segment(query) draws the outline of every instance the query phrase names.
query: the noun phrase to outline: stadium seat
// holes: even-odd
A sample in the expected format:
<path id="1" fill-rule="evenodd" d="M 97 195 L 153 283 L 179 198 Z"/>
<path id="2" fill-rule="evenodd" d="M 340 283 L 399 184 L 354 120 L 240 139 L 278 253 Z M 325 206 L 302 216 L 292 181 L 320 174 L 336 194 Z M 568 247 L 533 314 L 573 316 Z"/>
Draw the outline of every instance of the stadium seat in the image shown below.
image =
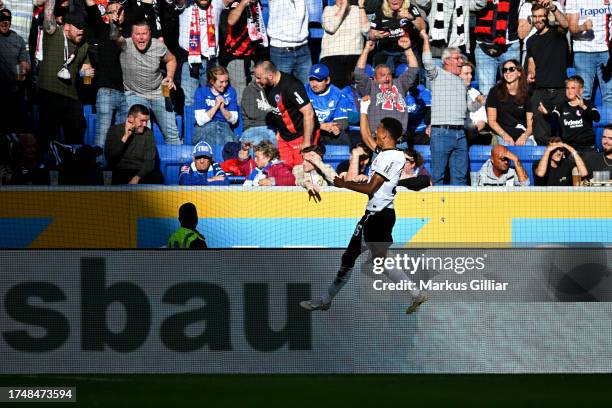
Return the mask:
<path id="1" fill-rule="evenodd" d="M 192 145 L 193 132 L 195 124 L 195 111 L 193 106 L 187 105 L 184 108 L 183 122 L 184 126 L 184 144 L 188 145 Z"/>
<path id="2" fill-rule="evenodd" d="M 86 122 L 86 129 L 84 137 L 84 144 L 93 145 L 95 140 L 96 128 L 96 114 L 93 113 L 91 105 L 83 105 L 83 111 Z"/>
<path id="3" fill-rule="evenodd" d="M 183 164 L 191 162 L 192 158 L 191 154 L 192 154 L 193 147 L 188 145 L 173 145 L 159 144 L 157 147 L 160 163 L 160 169 L 164 176 L 166 185 L 178 185 L 178 173 L 180 168 Z"/>
<path id="4" fill-rule="evenodd" d="M 216 162 L 220 163 L 224 161 L 223 158 L 223 149 L 224 145 L 218 144 L 219 145 L 214 145 L 212 146 L 213 150 L 213 160 Z"/>

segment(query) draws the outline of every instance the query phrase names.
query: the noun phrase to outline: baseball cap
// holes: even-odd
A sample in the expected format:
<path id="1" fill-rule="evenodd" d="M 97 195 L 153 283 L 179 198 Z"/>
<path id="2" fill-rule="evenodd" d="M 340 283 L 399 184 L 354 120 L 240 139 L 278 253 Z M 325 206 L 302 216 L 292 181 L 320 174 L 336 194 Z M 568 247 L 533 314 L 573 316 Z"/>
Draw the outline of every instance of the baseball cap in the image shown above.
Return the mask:
<path id="1" fill-rule="evenodd" d="M 192 155 L 195 158 L 204 156 L 209 157 L 211 160 L 213 156 L 213 152 L 211 146 L 206 142 L 199 142 L 199 143 L 195 145 L 193 150 Z"/>
<path id="2" fill-rule="evenodd" d="M 0 21 L 11 21 L 12 17 L 12 14 L 10 10 L 5 8 L 5 9 L 0 10 Z"/>
<path id="3" fill-rule="evenodd" d="M 67 14 L 64 19 L 64 23 L 72 25 L 76 28 L 81 30 L 85 29 L 86 25 L 86 22 L 84 17 L 82 13 L 74 11 L 72 11 Z"/>
<path id="4" fill-rule="evenodd" d="M 329 68 L 326 65 L 322 64 L 316 64 L 311 67 L 309 74 L 309 78 L 314 78 L 318 80 L 319 81 L 325 80 L 326 78 L 330 76 Z"/>

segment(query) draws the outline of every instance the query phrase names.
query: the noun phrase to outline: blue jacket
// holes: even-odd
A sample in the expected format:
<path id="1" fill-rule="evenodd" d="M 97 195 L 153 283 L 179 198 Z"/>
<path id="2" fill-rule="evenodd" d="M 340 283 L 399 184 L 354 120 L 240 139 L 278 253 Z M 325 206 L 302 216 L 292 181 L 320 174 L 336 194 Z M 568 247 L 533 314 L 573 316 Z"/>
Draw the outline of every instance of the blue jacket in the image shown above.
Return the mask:
<path id="1" fill-rule="evenodd" d="M 184 185 L 188 186 L 197 185 L 229 185 L 229 181 L 226 174 L 217 162 L 212 162 L 207 172 L 198 172 L 195 167 L 195 163 L 191 162 L 181 167 L 179 171 L 179 185 Z M 225 176 L 225 180 L 221 181 L 209 181 L 209 178 L 221 175 Z"/>

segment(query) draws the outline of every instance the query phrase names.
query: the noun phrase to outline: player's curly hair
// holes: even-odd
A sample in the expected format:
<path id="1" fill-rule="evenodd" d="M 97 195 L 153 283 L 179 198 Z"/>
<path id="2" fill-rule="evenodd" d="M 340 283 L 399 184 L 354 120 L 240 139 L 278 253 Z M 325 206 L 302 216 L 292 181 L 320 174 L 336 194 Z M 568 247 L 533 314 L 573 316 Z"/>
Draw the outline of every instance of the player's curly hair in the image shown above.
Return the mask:
<path id="1" fill-rule="evenodd" d="M 386 117 L 381 120 L 381 123 L 385 129 L 394 140 L 397 141 L 402 137 L 403 132 L 403 128 L 401 123 L 397 119 Z"/>

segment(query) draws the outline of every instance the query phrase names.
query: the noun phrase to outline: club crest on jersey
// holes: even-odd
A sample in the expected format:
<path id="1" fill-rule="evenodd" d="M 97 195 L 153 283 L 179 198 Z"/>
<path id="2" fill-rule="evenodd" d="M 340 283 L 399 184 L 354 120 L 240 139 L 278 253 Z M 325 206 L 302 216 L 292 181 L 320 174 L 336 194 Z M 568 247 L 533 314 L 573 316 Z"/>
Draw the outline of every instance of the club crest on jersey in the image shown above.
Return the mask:
<path id="1" fill-rule="evenodd" d="M 380 105 L 383 110 L 387 110 L 391 111 L 395 110 L 401 113 L 406 112 L 406 103 L 404 99 L 401 95 L 396 86 L 394 84 L 389 90 L 384 90 L 383 86 L 379 85 L 380 92 L 377 94 L 376 105 Z"/>
<path id="2" fill-rule="evenodd" d="M 279 94 L 278 94 L 274 96 L 275 102 L 278 103 L 279 103 L 281 98 Z"/>
<path id="3" fill-rule="evenodd" d="M 576 110 L 576 116 L 580 117 L 582 116 L 582 112 L 580 110 Z"/>

